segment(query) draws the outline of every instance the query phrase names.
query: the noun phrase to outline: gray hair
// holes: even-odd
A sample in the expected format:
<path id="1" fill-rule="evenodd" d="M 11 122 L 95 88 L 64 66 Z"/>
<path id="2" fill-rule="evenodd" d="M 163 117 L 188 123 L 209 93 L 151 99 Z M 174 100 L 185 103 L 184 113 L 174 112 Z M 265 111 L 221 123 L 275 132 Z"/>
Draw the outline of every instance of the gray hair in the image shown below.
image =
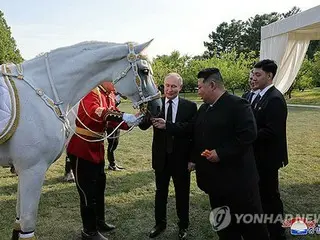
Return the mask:
<path id="1" fill-rule="evenodd" d="M 164 82 L 167 78 L 172 77 L 174 77 L 178 79 L 180 84 L 183 85 L 183 78 L 177 73 L 170 73 L 165 77 Z"/>

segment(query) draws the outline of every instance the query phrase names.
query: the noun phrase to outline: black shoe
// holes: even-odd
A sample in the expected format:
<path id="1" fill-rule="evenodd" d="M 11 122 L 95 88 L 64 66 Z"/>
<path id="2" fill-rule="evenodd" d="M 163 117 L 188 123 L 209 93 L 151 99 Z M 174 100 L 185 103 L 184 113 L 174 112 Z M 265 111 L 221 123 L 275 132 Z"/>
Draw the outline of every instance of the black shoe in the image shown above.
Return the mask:
<path id="1" fill-rule="evenodd" d="M 102 223 L 98 223 L 97 227 L 98 229 L 98 231 L 103 232 L 108 232 L 114 230 L 116 227 L 114 225 L 103 222 Z"/>
<path id="2" fill-rule="evenodd" d="M 83 229 L 81 232 L 81 239 L 84 240 L 109 240 L 100 233 L 98 231 L 94 232 L 85 232 Z"/>
<path id="3" fill-rule="evenodd" d="M 187 231 L 187 229 L 185 228 L 180 228 L 179 231 L 179 235 L 178 233 L 179 240 L 186 240 L 187 238 L 187 234 L 188 236 Z"/>
<path id="4" fill-rule="evenodd" d="M 164 224 L 157 224 L 159 225 L 155 225 L 153 229 L 150 231 L 149 236 L 151 238 L 155 238 L 157 236 L 166 229 L 166 225 Z"/>

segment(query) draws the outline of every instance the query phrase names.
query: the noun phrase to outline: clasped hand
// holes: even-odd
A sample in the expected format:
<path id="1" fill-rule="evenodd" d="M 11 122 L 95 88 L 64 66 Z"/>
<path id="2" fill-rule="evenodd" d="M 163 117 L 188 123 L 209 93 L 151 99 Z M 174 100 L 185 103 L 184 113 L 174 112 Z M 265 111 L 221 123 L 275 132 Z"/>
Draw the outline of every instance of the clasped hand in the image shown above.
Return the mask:
<path id="1" fill-rule="evenodd" d="M 166 123 L 165 119 L 161 118 L 151 118 L 152 125 L 157 128 L 161 129 L 165 129 L 166 127 Z"/>

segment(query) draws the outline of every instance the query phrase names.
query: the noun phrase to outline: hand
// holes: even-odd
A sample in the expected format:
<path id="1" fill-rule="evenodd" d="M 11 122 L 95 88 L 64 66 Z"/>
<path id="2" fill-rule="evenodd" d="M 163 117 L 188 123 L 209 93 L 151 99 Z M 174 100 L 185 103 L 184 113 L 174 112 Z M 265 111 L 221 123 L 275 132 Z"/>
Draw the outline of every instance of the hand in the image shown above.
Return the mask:
<path id="1" fill-rule="evenodd" d="M 118 104 L 119 105 L 121 101 L 121 97 L 118 93 L 115 97 L 116 104 Z"/>
<path id="2" fill-rule="evenodd" d="M 135 114 L 135 115 L 133 114 L 123 113 L 123 117 L 122 118 L 125 123 L 127 123 L 128 126 L 138 125 L 142 120 L 143 118 L 143 114 L 139 113 Z"/>
<path id="3" fill-rule="evenodd" d="M 188 162 L 188 171 L 191 172 L 195 170 L 195 163 L 191 162 Z"/>
<path id="4" fill-rule="evenodd" d="M 152 118 L 151 120 L 154 127 L 161 129 L 166 129 L 166 121 L 162 118 Z"/>
<path id="5" fill-rule="evenodd" d="M 216 150 L 207 150 L 207 149 L 201 153 L 201 156 L 207 157 L 205 158 L 211 162 L 215 162 L 214 163 L 221 161 L 220 160 L 216 152 Z"/>

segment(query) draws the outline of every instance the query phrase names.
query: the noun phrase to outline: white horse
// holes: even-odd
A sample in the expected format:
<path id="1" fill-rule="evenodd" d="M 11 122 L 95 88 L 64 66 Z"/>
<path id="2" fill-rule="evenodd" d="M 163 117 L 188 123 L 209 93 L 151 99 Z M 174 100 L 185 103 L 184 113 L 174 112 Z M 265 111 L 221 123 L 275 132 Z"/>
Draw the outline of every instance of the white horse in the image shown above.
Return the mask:
<path id="1" fill-rule="evenodd" d="M 67 47 L 57 49 L 31 60 L 26 61 L 19 67 L 15 65 L 9 65 L 11 74 L 2 72 L 0 75 L 11 75 L 18 91 L 20 102 L 20 117 L 18 126 L 12 137 L 6 142 L 0 146 L 0 165 L 13 164 L 19 176 L 16 211 L 16 227 L 12 239 L 35 239 L 34 235 L 39 201 L 46 171 L 53 162 L 58 159 L 62 152 L 66 141 L 65 118 L 64 113 L 73 106 L 92 89 L 105 81 L 113 81 L 118 92 L 129 98 L 135 106 L 144 106 L 150 114 L 156 115 L 160 112 L 161 106 L 160 94 L 153 80 L 151 67 L 141 53 L 152 41 L 139 45 L 128 43 L 122 44 L 99 42 L 86 42 Z M 49 107 L 51 99 L 55 104 Z M 17 232 L 21 230 L 19 238 Z"/>

